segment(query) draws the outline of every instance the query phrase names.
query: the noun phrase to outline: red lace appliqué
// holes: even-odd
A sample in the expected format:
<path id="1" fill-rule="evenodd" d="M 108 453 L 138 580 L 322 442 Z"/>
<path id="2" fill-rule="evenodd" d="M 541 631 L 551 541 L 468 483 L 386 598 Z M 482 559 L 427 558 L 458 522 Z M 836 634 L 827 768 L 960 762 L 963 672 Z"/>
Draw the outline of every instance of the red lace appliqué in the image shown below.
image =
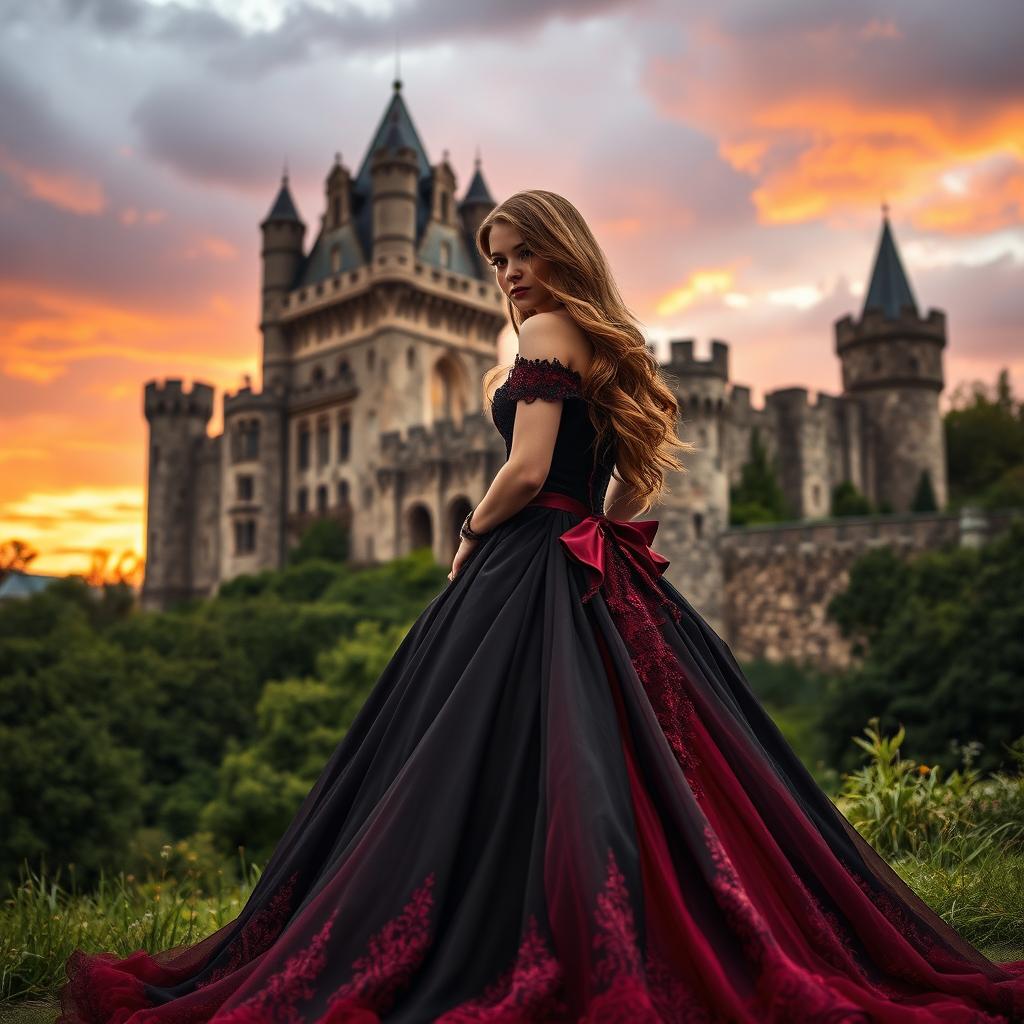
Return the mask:
<path id="1" fill-rule="evenodd" d="M 369 939 L 367 953 L 353 963 L 354 974 L 351 980 L 337 990 L 317 1024 L 339 1024 L 357 1021 L 361 1010 L 367 1021 L 374 1021 L 391 1007 L 398 992 L 409 984 L 431 945 L 432 939 L 429 924 L 430 912 L 434 904 L 433 889 L 436 879 L 432 872 L 414 893 L 399 915 L 389 921 Z"/>
<path id="2" fill-rule="evenodd" d="M 430 873 L 401 912 L 370 938 L 367 953 L 352 963 L 354 974 L 350 981 L 336 990 L 318 1024 L 353 1024 L 361 1018 L 368 1022 L 373 1021 L 391 1005 L 397 992 L 409 982 L 431 943 L 429 920 L 435 875 Z M 334 911 L 305 948 L 289 957 L 282 970 L 271 976 L 264 987 L 239 1005 L 213 1018 L 216 1024 L 296 1024 L 304 1018 L 297 1006 L 315 995 L 315 981 L 327 963 L 326 949 L 338 911 Z"/>
<path id="3" fill-rule="evenodd" d="M 314 983 L 326 964 L 326 948 L 337 914 L 334 910 L 306 947 L 288 958 L 283 968 L 268 979 L 264 987 L 240 1004 L 211 1018 L 218 1024 L 299 1024 L 302 1017 L 296 1005 L 314 996 Z"/>
<path id="4" fill-rule="evenodd" d="M 531 915 L 513 964 L 499 979 L 487 987 L 479 998 L 466 1002 L 438 1017 L 435 1024 L 518 1024 L 524 1020 L 559 1021 L 567 1019 L 569 1011 L 562 997 L 563 970 L 538 928 L 537 916 Z"/>
<path id="5" fill-rule="evenodd" d="M 502 387 L 505 397 L 513 402 L 523 400 L 529 403 L 537 399 L 553 400 L 582 397 L 582 379 L 579 373 L 569 368 L 556 358 L 548 359 L 526 359 L 517 353 L 507 380 Z"/>
<path id="6" fill-rule="evenodd" d="M 246 922 L 227 948 L 227 957 L 222 964 L 218 964 L 210 974 L 195 985 L 197 989 L 210 985 L 233 973 L 241 966 L 265 952 L 281 932 L 291 914 L 294 892 L 298 877 L 297 871 L 289 877 L 274 893 L 270 900 Z"/>
<path id="7" fill-rule="evenodd" d="M 700 764 L 695 752 L 694 735 L 694 706 L 686 691 L 687 682 L 677 655 L 663 635 L 661 627 L 666 621 L 666 612 L 675 622 L 680 620 L 681 612 L 674 602 L 660 589 L 648 570 L 617 544 L 611 533 L 607 534 L 605 577 L 601 589 L 614 622 L 626 646 L 635 669 L 644 687 L 660 725 L 678 762 L 686 774 L 691 789 L 698 800 L 705 794 L 694 769 Z M 583 601 L 590 600 L 597 588 L 592 588 L 583 595 Z"/>
<path id="8" fill-rule="evenodd" d="M 711 889 L 747 956 L 757 970 L 756 995 L 748 1010 L 755 1019 L 790 1024 L 831 1020 L 849 1022 L 871 1020 L 866 1012 L 830 989 L 827 979 L 793 961 L 779 945 L 761 912 L 754 905 L 712 825 L 708 822 L 704 827 L 704 836 L 715 870 Z"/>
<path id="9" fill-rule="evenodd" d="M 592 947 L 595 954 L 591 982 L 595 994 L 586 1009 L 585 1020 L 605 1024 L 661 1024 L 666 1021 L 690 1024 L 710 1024 L 715 1018 L 692 991 L 652 949 L 641 959 L 632 907 L 624 876 L 617 863 L 613 850 L 609 847 L 604 882 L 595 900 Z M 564 997 L 562 968 L 547 941 L 540 935 L 535 916 L 531 916 L 513 965 L 478 998 L 459 1005 L 437 1018 L 434 1024 L 522 1024 L 527 1021 L 564 1022 L 572 1019 Z"/>

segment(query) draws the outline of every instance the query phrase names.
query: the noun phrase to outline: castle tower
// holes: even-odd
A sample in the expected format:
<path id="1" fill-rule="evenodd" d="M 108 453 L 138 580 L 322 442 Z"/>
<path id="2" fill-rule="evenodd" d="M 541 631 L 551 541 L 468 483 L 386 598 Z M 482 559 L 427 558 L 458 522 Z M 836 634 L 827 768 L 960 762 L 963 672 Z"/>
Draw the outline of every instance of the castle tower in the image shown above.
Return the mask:
<path id="1" fill-rule="evenodd" d="M 262 294 L 260 327 L 263 335 L 262 367 L 264 388 L 280 392 L 290 385 L 289 351 L 286 332 L 281 320 L 283 301 L 292 287 L 303 261 L 303 244 L 305 225 L 299 216 L 288 186 L 288 177 L 285 173 L 277 196 L 267 216 L 260 225 L 262 237 Z"/>
<path id="2" fill-rule="evenodd" d="M 382 142 L 373 152 L 371 166 L 373 221 L 373 261 L 376 266 L 394 264 L 410 267 L 414 257 L 417 234 L 417 182 L 420 168 L 415 150 L 404 140 L 399 126 L 400 108 L 393 104 L 388 116 L 389 125 Z M 401 83 L 395 82 L 396 98 Z"/>
<path id="3" fill-rule="evenodd" d="M 194 568 L 196 501 L 195 481 L 204 453 L 207 425 L 212 415 L 214 390 L 210 385 L 194 382 L 190 391 L 184 392 L 181 379 L 168 379 L 162 385 L 156 381 L 146 382 L 144 398 L 144 413 L 149 424 L 146 565 L 141 601 L 144 608 L 163 608 L 172 602 L 189 598 L 197 593 Z"/>
<path id="4" fill-rule="evenodd" d="M 322 219 L 324 230 L 335 231 L 348 224 L 351 218 L 351 175 L 341 162 L 341 153 L 336 153 L 334 163 L 326 179 L 326 209 Z"/>
<path id="5" fill-rule="evenodd" d="M 231 394 L 225 394 L 223 401 L 224 439 L 220 452 L 220 477 L 223 495 L 219 542 L 220 559 L 219 578 L 230 579 L 240 574 L 278 568 L 287 561 L 284 508 L 287 464 L 286 397 L 274 391 L 253 392 L 248 385 Z"/>
<path id="6" fill-rule="evenodd" d="M 876 502 L 887 501 L 896 512 L 909 510 L 923 474 L 928 471 L 939 509 L 946 504 L 947 488 L 945 441 L 938 399 L 944 385 L 942 351 L 946 343 L 946 316 L 933 308 L 922 318 L 896 247 L 886 210 L 879 245 L 864 306 L 859 321 L 848 315 L 835 322 L 836 350 L 841 362 L 844 396 L 856 399 L 865 408 L 865 438 L 862 473 L 867 496 Z"/>
<path id="7" fill-rule="evenodd" d="M 677 552 L 668 571 L 670 579 L 699 603 L 711 622 L 721 624 L 722 570 L 716 551 L 718 534 L 728 527 L 729 499 L 725 434 L 727 414 L 725 394 L 728 377 L 728 344 L 713 339 L 709 359 L 695 357 L 693 339 L 671 341 L 669 362 L 661 367 L 680 404 L 679 437 L 697 445 L 697 451 L 684 457 L 687 472 L 668 475 L 668 492 L 660 501 L 656 511 L 661 523 L 658 538 L 665 548 Z"/>
<path id="8" fill-rule="evenodd" d="M 490 193 L 482 174 L 480 157 L 477 156 L 474 166 L 474 174 L 466 193 L 458 205 L 467 234 L 468 247 L 476 259 L 482 274 L 491 274 L 491 269 L 477 250 L 475 239 L 480 226 L 496 204 Z"/>

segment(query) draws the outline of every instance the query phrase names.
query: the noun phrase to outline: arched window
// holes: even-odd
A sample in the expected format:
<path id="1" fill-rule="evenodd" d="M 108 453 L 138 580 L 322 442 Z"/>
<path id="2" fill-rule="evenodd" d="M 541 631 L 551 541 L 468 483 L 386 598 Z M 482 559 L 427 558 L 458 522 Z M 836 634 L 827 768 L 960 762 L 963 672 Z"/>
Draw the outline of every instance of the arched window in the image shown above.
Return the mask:
<path id="1" fill-rule="evenodd" d="M 447 268 L 451 267 L 451 244 L 447 241 L 442 241 L 440 244 L 440 262 L 442 267 Z"/>
<path id="2" fill-rule="evenodd" d="M 458 363 L 451 356 L 444 356 L 435 363 L 431 377 L 431 408 L 433 421 L 449 420 L 460 427 L 466 410 L 466 387 L 464 375 Z"/>
<path id="3" fill-rule="evenodd" d="M 423 547 L 432 548 L 433 544 L 433 529 L 431 515 L 425 505 L 417 504 L 409 509 L 407 516 L 407 524 L 410 550 L 416 550 Z"/>
<path id="4" fill-rule="evenodd" d="M 317 462 L 320 467 L 326 466 L 329 460 L 330 438 L 330 433 L 329 422 L 325 417 L 318 421 L 317 428 Z"/>
<path id="5" fill-rule="evenodd" d="M 323 383 L 324 379 L 324 371 L 322 366 L 318 365 L 312 369 L 312 379 L 314 384 L 319 385 Z"/>
<path id="6" fill-rule="evenodd" d="M 340 272 L 341 268 L 341 246 L 336 244 L 331 247 L 330 254 L 330 267 L 332 275 Z"/>
<path id="7" fill-rule="evenodd" d="M 316 511 L 319 513 L 326 513 L 328 504 L 328 493 L 326 485 L 320 484 L 316 490 Z"/>
<path id="8" fill-rule="evenodd" d="M 339 462 L 347 462 L 350 456 L 351 434 L 351 421 L 348 414 L 343 414 L 338 423 L 338 458 Z"/>
<path id="9" fill-rule="evenodd" d="M 308 469 L 310 465 L 310 438 L 311 434 L 308 422 L 304 422 L 300 424 L 298 431 L 298 454 L 297 463 L 300 470 Z"/>

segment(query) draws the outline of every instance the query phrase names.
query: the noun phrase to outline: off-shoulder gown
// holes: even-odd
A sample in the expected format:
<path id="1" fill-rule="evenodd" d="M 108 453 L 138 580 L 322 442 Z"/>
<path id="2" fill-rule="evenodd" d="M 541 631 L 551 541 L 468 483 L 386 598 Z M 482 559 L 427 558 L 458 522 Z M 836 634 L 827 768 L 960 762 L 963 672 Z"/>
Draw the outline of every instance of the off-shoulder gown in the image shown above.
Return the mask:
<path id="1" fill-rule="evenodd" d="M 417 619 L 295 815 L 237 920 L 191 946 L 119 957 L 78 951 L 68 961 L 61 1024 L 282 1024 L 524 1022 L 829 1022 L 1024 1022 L 1024 962 L 994 964 L 942 921 L 858 834 L 809 774 L 755 696 L 728 646 L 662 574 L 666 562 L 651 549 L 656 524 L 616 523 L 600 514 L 614 459 L 613 446 L 598 446 L 579 375 L 557 361 L 517 359 L 492 404 L 493 421 L 510 448 L 518 401 L 561 401 L 561 421 L 549 477 L 539 498 L 485 536 L 460 573 Z"/>

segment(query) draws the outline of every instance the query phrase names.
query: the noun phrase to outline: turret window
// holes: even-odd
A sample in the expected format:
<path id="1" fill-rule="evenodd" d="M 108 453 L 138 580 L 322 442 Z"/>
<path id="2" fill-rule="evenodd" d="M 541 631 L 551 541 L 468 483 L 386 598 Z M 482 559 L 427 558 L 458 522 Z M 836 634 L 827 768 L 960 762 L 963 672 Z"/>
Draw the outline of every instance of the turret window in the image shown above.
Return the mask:
<path id="1" fill-rule="evenodd" d="M 239 555 L 253 553 L 256 549 L 256 521 L 252 519 L 235 520 L 234 529 L 235 555 Z"/>
<path id="2" fill-rule="evenodd" d="M 451 266 L 451 244 L 446 241 L 440 242 L 440 262 L 442 267 L 447 268 Z"/>
<path id="3" fill-rule="evenodd" d="M 318 422 L 317 429 L 317 460 L 318 466 L 323 467 L 327 465 L 329 460 L 330 436 L 329 424 L 327 419 L 323 419 Z"/>
<path id="4" fill-rule="evenodd" d="M 332 274 L 336 274 L 340 272 L 341 268 L 341 249 L 340 245 L 335 245 L 331 247 L 330 256 L 330 265 Z"/>
<path id="5" fill-rule="evenodd" d="M 246 502 L 254 500 L 254 477 L 249 474 L 240 474 L 236 480 L 236 496 L 238 501 Z"/>
<path id="6" fill-rule="evenodd" d="M 351 422 L 348 416 L 346 415 L 339 420 L 338 429 L 338 458 L 340 462 L 347 462 L 350 456 L 351 430 Z"/>
<path id="7" fill-rule="evenodd" d="M 231 434 L 231 444 L 232 462 L 256 460 L 259 456 L 260 438 L 260 422 L 257 418 L 250 420 L 241 420 L 237 422 Z"/>

